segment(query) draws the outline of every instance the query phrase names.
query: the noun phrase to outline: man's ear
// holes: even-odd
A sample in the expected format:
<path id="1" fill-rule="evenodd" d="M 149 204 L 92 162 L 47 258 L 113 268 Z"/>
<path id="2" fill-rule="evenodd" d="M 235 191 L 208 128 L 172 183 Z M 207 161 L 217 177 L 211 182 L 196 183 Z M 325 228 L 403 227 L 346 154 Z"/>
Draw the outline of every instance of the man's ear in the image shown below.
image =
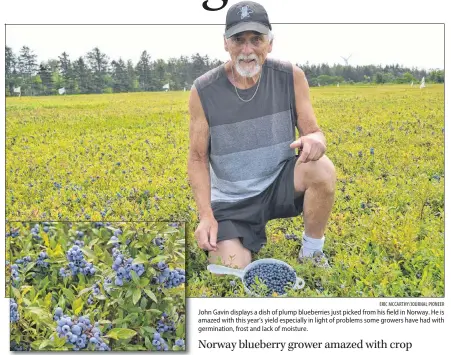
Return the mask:
<path id="1" fill-rule="evenodd" d="M 268 50 L 268 53 L 271 53 L 272 52 L 273 42 L 274 39 L 273 38 L 270 42 Z"/>
<path id="2" fill-rule="evenodd" d="M 224 41 L 224 47 L 225 51 L 229 52 L 228 51 L 228 45 L 226 37 L 225 36 L 223 37 Z"/>

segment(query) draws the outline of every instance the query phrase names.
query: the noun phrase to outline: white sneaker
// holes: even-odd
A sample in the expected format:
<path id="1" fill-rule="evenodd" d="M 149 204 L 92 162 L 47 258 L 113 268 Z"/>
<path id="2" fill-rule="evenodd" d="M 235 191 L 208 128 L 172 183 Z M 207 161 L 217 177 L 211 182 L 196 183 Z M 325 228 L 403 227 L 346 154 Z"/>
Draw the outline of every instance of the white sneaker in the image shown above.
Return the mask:
<path id="1" fill-rule="evenodd" d="M 300 263 L 303 263 L 307 262 L 311 260 L 314 266 L 321 268 L 330 268 L 327 257 L 325 255 L 322 251 L 315 251 L 311 257 L 303 256 L 303 248 L 301 248 L 298 259 Z"/>

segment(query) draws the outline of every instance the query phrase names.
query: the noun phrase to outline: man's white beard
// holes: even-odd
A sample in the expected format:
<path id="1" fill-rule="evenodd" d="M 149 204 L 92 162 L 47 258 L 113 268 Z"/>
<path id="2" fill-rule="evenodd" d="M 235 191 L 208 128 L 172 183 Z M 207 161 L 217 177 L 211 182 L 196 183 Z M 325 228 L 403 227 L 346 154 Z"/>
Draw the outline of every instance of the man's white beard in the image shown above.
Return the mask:
<path id="1" fill-rule="evenodd" d="M 239 55 L 236 60 L 235 68 L 238 73 L 240 76 L 249 78 L 254 76 L 258 74 L 261 70 L 261 66 L 258 57 L 254 54 L 252 54 L 248 56 L 243 55 Z M 240 60 L 255 60 L 254 68 L 252 69 L 242 68 L 240 65 Z"/>

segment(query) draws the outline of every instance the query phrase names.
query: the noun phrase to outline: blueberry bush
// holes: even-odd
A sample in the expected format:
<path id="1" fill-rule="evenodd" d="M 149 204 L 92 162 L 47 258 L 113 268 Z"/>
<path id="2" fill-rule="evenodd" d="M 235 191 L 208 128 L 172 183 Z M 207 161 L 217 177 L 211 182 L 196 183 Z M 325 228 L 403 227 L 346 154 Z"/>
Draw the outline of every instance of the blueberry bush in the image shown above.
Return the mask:
<path id="1" fill-rule="evenodd" d="M 134 350 L 184 350 L 185 340 L 185 223 L 148 222 L 8 222 L 7 227 L 7 290 L 10 300 L 11 350 L 75 350 L 123 351 Z"/>
<path id="2" fill-rule="evenodd" d="M 297 297 L 438 297 L 444 296 L 444 85 L 430 85 L 422 90 L 407 85 L 311 87 L 311 99 L 320 126 L 327 138 L 327 154 L 334 163 L 337 171 L 336 200 L 326 235 L 325 251 L 332 269 L 325 270 L 296 262 L 303 229 L 302 217 L 271 221 L 267 226 L 268 243 L 254 259 L 272 257 L 288 262 L 307 283 L 303 290 L 290 290 L 286 295 Z M 6 217 L 10 220 L 71 220 L 104 221 L 108 219 L 123 220 L 182 220 L 187 222 L 187 295 L 194 297 L 246 297 L 241 281 L 232 277 L 215 278 L 206 270 L 207 260 L 204 252 L 198 249 L 193 234 L 198 220 L 195 203 L 189 186 L 186 169 L 189 138 L 188 92 L 168 92 L 164 93 L 135 93 L 107 95 L 83 95 L 59 97 L 6 98 Z"/>

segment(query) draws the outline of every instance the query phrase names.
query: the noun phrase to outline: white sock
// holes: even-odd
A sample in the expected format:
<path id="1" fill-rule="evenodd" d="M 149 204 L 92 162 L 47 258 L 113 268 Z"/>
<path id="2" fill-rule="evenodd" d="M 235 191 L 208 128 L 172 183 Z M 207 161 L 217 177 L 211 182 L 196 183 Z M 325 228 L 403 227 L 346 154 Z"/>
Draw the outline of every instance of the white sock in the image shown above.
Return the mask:
<path id="1" fill-rule="evenodd" d="M 307 257 L 311 257 L 315 251 L 323 251 L 324 241 L 325 243 L 325 237 L 319 238 L 321 239 L 316 238 L 312 238 L 308 236 L 307 236 L 304 231 L 302 241 L 302 256 Z"/>

